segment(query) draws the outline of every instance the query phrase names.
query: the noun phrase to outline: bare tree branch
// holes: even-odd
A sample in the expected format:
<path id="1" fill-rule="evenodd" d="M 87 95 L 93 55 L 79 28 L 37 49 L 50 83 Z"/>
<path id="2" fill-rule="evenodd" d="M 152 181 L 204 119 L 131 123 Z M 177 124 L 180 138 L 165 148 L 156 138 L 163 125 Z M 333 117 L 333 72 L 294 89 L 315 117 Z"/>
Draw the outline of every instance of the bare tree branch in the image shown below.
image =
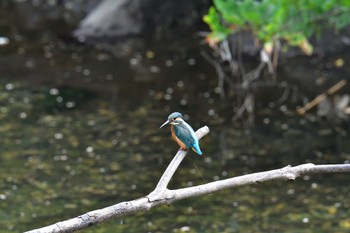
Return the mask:
<path id="1" fill-rule="evenodd" d="M 303 115 L 309 110 L 314 107 L 321 103 L 321 102 L 327 98 L 327 96 L 335 94 L 337 92 L 346 85 L 347 81 L 344 79 L 341 80 L 327 90 L 326 92 L 319 95 L 311 101 L 304 106 L 298 109 L 297 110 L 298 114 Z"/>
<path id="2" fill-rule="evenodd" d="M 113 218 L 148 210 L 155 206 L 171 203 L 186 198 L 203 195 L 216 192 L 222 190 L 245 185 L 257 184 L 269 181 L 286 180 L 294 180 L 298 177 L 306 175 L 321 173 L 341 173 L 350 172 L 350 164 L 323 165 L 305 164 L 293 167 L 289 166 L 279 169 L 240 176 L 212 182 L 206 184 L 190 187 L 173 190 L 167 189 L 167 185 L 178 167 L 188 152 L 180 149 L 162 176 L 154 191 L 147 196 L 130 201 L 123 202 L 105 208 L 92 211 L 71 219 L 56 223 L 52 225 L 38 229 L 28 231 L 28 233 L 36 233 L 73 232 L 102 222 Z M 205 126 L 196 132 L 199 139 L 209 133 L 209 128 Z"/>

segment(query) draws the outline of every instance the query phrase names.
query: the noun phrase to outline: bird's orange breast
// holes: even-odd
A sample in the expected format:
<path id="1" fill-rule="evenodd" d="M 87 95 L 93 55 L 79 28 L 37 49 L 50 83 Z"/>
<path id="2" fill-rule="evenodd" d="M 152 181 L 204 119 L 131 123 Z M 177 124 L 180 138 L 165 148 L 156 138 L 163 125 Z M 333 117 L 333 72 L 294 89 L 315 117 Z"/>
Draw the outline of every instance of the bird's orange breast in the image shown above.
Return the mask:
<path id="1" fill-rule="evenodd" d="M 174 127 L 175 126 L 171 125 L 171 133 L 172 137 L 182 149 L 187 149 L 185 144 L 176 136 L 174 131 Z"/>

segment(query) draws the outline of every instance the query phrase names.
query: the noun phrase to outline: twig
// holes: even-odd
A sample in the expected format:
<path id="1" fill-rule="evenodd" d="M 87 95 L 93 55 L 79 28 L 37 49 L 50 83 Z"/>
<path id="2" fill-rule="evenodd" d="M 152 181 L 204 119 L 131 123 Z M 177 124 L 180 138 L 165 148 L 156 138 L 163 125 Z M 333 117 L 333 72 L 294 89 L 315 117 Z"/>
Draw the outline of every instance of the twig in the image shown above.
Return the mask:
<path id="1" fill-rule="evenodd" d="M 274 41 L 274 46 L 273 55 L 273 59 L 272 64 L 274 69 L 272 70 L 276 71 L 277 69 L 279 54 L 281 48 L 281 44 L 279 40 L 277 39 L 275 40 Z"/>
<path id="2" fill-rule="evenodd" d="M 245 185 L 257 184 L 269 181 L 286 180 L 294 180 L 299 177 L 306 175 L 321 173 L 333 173 L 350 172 L 350 164 L 326 165 L 305 164 L 293 167 L 289 166 L 279 169 L 240 176 L 222 180 L 216 181 L 201 185 L 173 190 L 170 190 L 166 187 L 174 173 L 188 151 L 179 151 L 166 170 L 167 175 L 163 175 L 155 190 L 160 190 L 161 192 L 152 191 L 148 196 L 133 200 L 119 203 L 105 208 L 92 211 L 71 219 L 56 223 L 52 225 L 26 232 L 29 233 L 48 233 L 59 232 L 64 233 L 72 232 L 86 228 L 90 226 L 95 225 L 110 219 L 135 213 L 148 210 L 155 206 L 172 203 L 186 198 L 204 195 L 222 190 Z M 208 127 L 204 127 L 199 130 L 196 133 L 199 138 L 209 133 Z"/>
<path id="3" fill-rule="evenodd" d="M 243 104 L 240 107 L 234 116 L 233 115 L 232 121 L 235 121 L 239 119 L 248 108 L 252 106 L 253 103 L 254 105 L 254 102 L 251 96 L 248 94 L 245 99 Z"/>
<path id="4" fill-rule="evenodd" d="M 327 95 L 331 95 L 335 93 L 345 86 L 347 82 L 345 81 L 347 80 L 343 79 L 328 89 L 326 92 L 319 95 L 311 101 L 302 107 L 298 109 L 297 110 L 298 114 L 303 115 L 307 112 L 305 111 L 307 111 L 316 106 L 320 103 L 325 99 L 326 99 Z"/>
<path id="5" fill-rule="evenodd" d="M 241 76 L 242 76 L 243 78 L 246 73 L 245 68 L 243 62 L 242 55 L 243 51 L 242 53 L 243 47 L 243 35 L 241 32 L 239 35 L 238 33 L 237 40 L 237 54 L 238 68 L 239 66 Z"/>

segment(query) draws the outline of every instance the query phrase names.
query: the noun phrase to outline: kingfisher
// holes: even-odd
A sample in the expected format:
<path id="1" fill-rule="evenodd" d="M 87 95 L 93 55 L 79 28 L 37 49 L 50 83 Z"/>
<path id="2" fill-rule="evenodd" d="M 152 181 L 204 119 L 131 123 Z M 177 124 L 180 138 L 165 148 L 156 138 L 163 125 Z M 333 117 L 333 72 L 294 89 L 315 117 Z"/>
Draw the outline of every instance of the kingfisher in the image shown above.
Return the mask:
<path id="1" fill-rule="evenodd" d="M 167 121 L 163 123 L 160 127 L 161 128 L 166 125 L 169 124 L 171 125 L 171 133 L 172 137 L 183 150 L 190 149 L 191 149 L 197 153 L 197 154 L 201 155 L 203 154 L 199 146 L 199 142 L 197 137 L 193 129 L 189 124 L 184 121 L 183 116 L 182 114 L 178 112 L 174 112 L 169 115 Z"/>

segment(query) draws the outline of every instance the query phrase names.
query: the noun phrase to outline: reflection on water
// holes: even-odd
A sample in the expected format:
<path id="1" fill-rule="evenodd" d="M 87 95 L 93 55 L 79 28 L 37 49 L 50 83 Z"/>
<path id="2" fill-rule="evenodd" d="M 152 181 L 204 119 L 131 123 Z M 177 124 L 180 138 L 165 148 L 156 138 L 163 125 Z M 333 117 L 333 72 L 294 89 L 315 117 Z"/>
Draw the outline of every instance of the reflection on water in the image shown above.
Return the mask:
<path id="1" fill-rule="evenodd" d="M 221 102 L 215 91 L 216 80 L 214 72 L 200 56 L 195 45 L 184 45 L 182 41 L 175 41 L 170 44 L 151 45 L 144 50 L 133 52 L 128 58 L 116 58 L 108 52 L 85 46 L 69 45 L 46 32 L 31 38 L 25 35 L 15 35 L 1 53 L 0 104 L 0 226 L 3 232 L 19 232 L 43 226 L 126 200 L 134 199 L 148 194 L 154 187 L 177 149 L 167 130 L 157 130 L 169 112 L 181 111 L 195 129 L 207 124 L 212 131 L 201 143 L 205 158 L 191 152 L 181 165 L 170 184 L 171 188 L 185 187 L 203 183 L 202 175 L 206 182 L 249 173 L 308 162 L 319 163 L 350 163 L 350 152 L 347 120 L 339 122 L 318 119 L 312 116 L 303 118 L 297 117 L 289 107 L 275 108 L 262 107 L 256 118 L 257 126 L 250 134 L 228 120 L 232 113 L 227 103 Z M 121 218 L 86 230 L 86 232 L 322 232 L 348 232 L 350 227 L 348 194 L 349 188 L 347 174 L 307 176 L 294 182 L 281 182 L 249 186 L 220 192 L 215 194 L 183 200 L 172 205 L 157 207 L 147 212 Z M 200 171 L 196 171 L 193 161 Z"/>

